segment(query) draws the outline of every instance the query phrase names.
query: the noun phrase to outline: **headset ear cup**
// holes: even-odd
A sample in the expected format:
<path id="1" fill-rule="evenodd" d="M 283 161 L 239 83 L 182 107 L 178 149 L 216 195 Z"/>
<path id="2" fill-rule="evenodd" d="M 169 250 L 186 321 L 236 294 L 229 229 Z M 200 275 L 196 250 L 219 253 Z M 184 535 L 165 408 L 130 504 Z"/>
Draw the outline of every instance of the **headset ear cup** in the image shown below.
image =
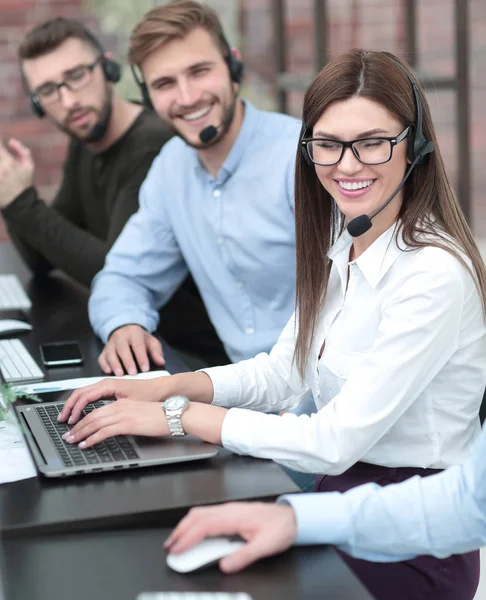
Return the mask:
<path id="1" fill-rule="evenodd" d="M 423 138 L 423 142 L 421 147 L 420 149 L 416 155 L 420 157 L 416 164 L 421 165 L 419 164 L 423 164 L 426 160 L 427 155 L 433 152 L 434 152 L 435 147 L 433 142 L 429 141 L 425 138 Z"/>
<path id="2" fill-rule="evenodd" d="M 43 118 L 45 116 L 45 112 L 38 98 L 35 94 L 30 94 L 29 98 L 30 100 L 30 104 L 32 112 L 39 118 Z"/>
<path id="3" fill-rule="evenodd" d="M 105 77 L 108 82 L 116 83 L 120 80 L 121 76 L 121 68 L 118 62 L 107 58 L 103 58 L 102 65 L 103 72 Z"/>
<path id="4" fill-rule="evenodd" d="M 245 70 L 245 63 L 232 55 L 230 55 L 229 64 L 230 75 L 233 82 L 240 84 L 243 78 Z"/>
<path id="5" fill-rule="evenodd" d="M 407 148 L 407 152 L 408 160 L 412 163 L 418 158 L 415 164 L 419 165 L 424 163 L 427 155 L 433 152 L 435 147 L 433 142 L 429 141 L 423 134 L 422 132 L 414 132 L 409 141 Z"/>

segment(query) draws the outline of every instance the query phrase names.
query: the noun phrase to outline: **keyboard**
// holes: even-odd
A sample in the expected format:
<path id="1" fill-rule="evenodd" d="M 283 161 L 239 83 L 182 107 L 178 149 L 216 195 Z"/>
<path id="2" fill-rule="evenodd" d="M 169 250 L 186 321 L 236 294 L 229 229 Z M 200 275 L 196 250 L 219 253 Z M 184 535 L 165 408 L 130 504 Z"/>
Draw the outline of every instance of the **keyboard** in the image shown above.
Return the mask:
<path id="1" fill-rule="evenodd" d="M 34 407 L 54 444 L 65 466 L 80 466 L 88 464 L 100 464 L 110 462 L 138 459 L 139 456 L 132 442 L 125 436 L 117 436 L 99 443 L 85 450 L 81 450 L 76 446 L 65 442 L 61 436 L 71 429 L 67 424 L 58 422 L 57 417 L 65 403 L 58 403 L 50 405 Z M 106 405 L 101 400 L 85 407 L 81 415 L 85 416 L 94 409 Z"/>
<path id="2" fill-rule="evenodd" d="M 30 310 L 32 305 L 17 276 L 15 275 L 0 275 L 0 310 L 4 311 L 19 310 Z"/>
<path id="3" fill-rule="evenodd" d="M 18 339 L 6 339 L 0 341 L 0 369 L 6 383 L 17 383 L 30 381 L 44 379 L 44 374 L 22 342 Z"/>
<path id="4" fill-rule="evenodd" d="M 252 600 L 252 597 L 243 592 L 143 592 L 137 596 L 137 600 Z"/>

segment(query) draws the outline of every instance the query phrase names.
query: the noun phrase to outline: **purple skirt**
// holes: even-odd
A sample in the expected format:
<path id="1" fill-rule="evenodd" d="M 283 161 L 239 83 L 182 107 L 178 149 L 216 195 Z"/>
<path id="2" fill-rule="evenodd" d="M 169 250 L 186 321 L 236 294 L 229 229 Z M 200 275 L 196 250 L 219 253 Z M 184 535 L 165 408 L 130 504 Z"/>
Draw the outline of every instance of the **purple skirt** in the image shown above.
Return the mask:
<path id="1" fill-rule="evenodd" d="M 479 551 L 456 555 L 441 559 L 430 556 L 420 556 L 411 560 L 393 563 L 379 563 L 353 558 L 338 550 L 342 558 L 377 600 L 473 600 L 479 583 L 480 565 Z M 343 492 L 365 483 L 373 482 L 383 486 L 403 481 L 415 475 L 427 476 L 440 472 L 440 470 L 405 467 L 401 468 L 391 468 L 363 463 L 357 463 L 342 475 L 334 476 L 317 476 L 314 492 Z"/>

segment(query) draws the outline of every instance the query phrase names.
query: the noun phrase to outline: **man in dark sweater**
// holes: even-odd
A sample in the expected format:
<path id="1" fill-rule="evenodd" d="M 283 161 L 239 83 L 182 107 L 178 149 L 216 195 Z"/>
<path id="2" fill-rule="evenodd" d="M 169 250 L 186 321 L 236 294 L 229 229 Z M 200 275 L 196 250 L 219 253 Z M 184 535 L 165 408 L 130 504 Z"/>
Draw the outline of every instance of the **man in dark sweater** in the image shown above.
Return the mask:
<path id="1" fill-rule="evenodd" d="M 26 36 L 19 49 L 19 57 L 24 84 L 34 113 L 41 118 L 45 116 L 71 139 L 60 188 L 50 207 L 40 199 L 33 184 L 35 166 L 30 150 L 18 140 L 10 139 L 5 146 L 0 141 L 0 208 L 14 244 L 36 275 L 43 275 L 57 267 L 87 287 L 103 266 L 106 255 L 131 215 L 138 210 L 138 191 L 153 160 L 171 135 L 154 112 L 120 98 L 113 89 L 120 76 L 120 67 L 103 49 L 99 41 L 79 22 L 58 17 L 39 25 Z M 209 363 L 225 363 L 227 359 L 207 315 L 194 283 L 188 278 L 163 309 L 165 330 L 160 331 L 168 342 L 190 353 L 203 352 Z M 163 364 L 163 357 L 154 355 L 154 361 Z M 203 348 L 194 348 L 194 338 Z M 188 322 L 188 332 L 181 329 Z"/>

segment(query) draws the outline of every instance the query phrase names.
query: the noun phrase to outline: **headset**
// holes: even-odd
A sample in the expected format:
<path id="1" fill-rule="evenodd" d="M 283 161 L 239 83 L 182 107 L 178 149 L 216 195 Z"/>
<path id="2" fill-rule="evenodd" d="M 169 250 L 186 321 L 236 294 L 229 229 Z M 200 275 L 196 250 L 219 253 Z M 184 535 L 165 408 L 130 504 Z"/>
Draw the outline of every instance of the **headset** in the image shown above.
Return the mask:
<path id="1" fill-rule="evenodd" d="M 105 50 L 99 41 L 84 25 L 80 24 L 84 33 L 85 38 L 99 53 L 100 63 L 106 82 L 117 83 L 121 77 L 121 67 L 118 62 L 105 56 Z M 45 111 L 39 99 L 35 93 L 30 92 L 29 95 L 31 110 L 37 117 L 42 118 L 45 116 Z"/>
<path id="2" fill-rule="evenodd" d="M 230 74 L 231 80 L 235 83 L 239 85 L 243 78 L 245 71 L 245 63 L 232 54 L 230 45 L 223 32 L 221 30 L 218 34 L 220 41 L 225 50 L 224 59 L 227 64 Z M 146 84 L 141 77 L 139 73 L 139 69 L 136 65 L 131 65 L 131 69 L 135 80 L 141 90 L 141 94 L 146 107 L 153 108 L 148 89 Z"/>
<path id="3" fill-rule="evenodd" d="M 379 207 L 369 214 L 363 214 L 353 218 L 347 225 L 347 230 L 352 237 L 359 237 L 368 231 L 372 226 L 372 219 L 374 218 L 387 207 L 403 187 L 416 165 L 424 163 L 426 156 L 434 151 L 434 143 L 428 140 L 423 132 L 422 121 L 422 107 L 418 87 L 415 81 L 409 72 L 397 61 L 392 59 L 395 64 L 406 74 L 412 86 L 416 110 L 416 121 L 412 131 L 407 147 L 407 155 L 408 159 L 411 163 L 398 186 L 390 197 Z M 303 122 L 303 133 L 300 140 L 300 145 L 303 157 L 307 164 L 314 166 L 307 151 L 305 139 L 308 129 Z"/>
<path id="4" fill-rule="evenodd" d="M 423 119 L 422 114 L 423 112 L 418 87 L 414 79 L 407 69 L 402 66 L 398 61 L 392 59 L 395 64 L 405 73 L 412 86 L 416 111 L 416 121 L 407 146 L 407 156 L 410 162 L 416 165 L 424 163 L 427 155 L 434 151 L 434 144 L 427 139 L 423 131 L 422 123 Z M 302 140 L 306 137 L 309 130 L 304 123 L 301 139 L 301 149 L 303 157 L 308 165 L 313 166 L 313 163 L 308 154 L 305 142 Z"/>

